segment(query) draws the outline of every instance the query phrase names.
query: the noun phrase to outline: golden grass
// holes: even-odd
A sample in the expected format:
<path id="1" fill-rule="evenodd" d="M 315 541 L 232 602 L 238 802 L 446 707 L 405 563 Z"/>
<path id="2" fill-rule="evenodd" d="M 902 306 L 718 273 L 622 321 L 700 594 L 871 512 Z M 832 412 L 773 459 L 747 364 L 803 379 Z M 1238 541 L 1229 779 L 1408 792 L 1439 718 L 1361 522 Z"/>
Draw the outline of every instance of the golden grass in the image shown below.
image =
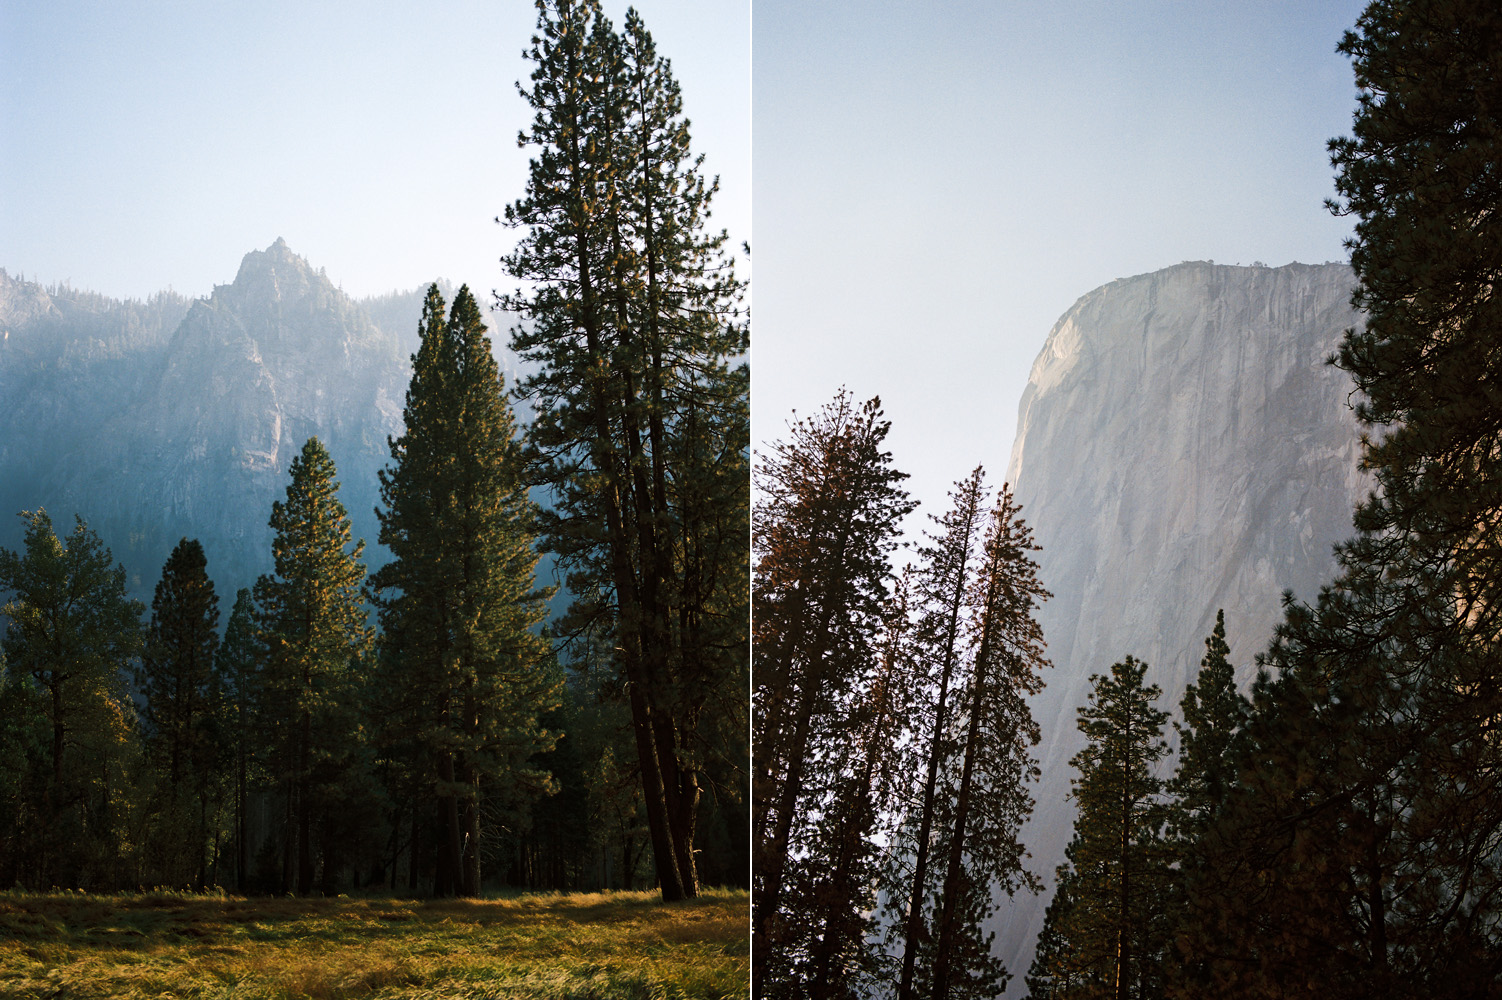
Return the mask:
<path id="1" fill-rule="evenodd" d="M 526 894 L 479 900 L 414 901 L 395 898 L 261 899 L 168 892 L 101 896 L 70 892 L 40 893 L 0 892 L 0 998 L 233 998 L 237 1000 L 343 1000 L 347 998 L 517 998 L 521 1000 L 655 1000 L 744 997 L 748 986 L 748 897 L 744 891 L 709 890 L 696 900 L 663 906 L 654 893 Z"/>

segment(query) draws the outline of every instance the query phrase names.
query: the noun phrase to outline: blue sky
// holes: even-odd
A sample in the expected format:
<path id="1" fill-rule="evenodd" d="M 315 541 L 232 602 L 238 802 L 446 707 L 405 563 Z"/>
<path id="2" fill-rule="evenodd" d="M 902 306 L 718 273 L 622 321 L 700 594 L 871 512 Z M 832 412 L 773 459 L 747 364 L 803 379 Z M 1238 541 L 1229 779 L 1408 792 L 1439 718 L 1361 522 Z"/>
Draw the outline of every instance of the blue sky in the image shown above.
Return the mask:
<path id="1" fill-rule="evenodd" d="M 1052 325 L 1081 296 L 1108 281 L 1200 258 L 1231 264 L 1343 261 L 1350 220 L 1333 218 L 1321 204 L 1334 193 L 1325 140 L 1349 130 L 1355 93 L 1350 66 L 1334 47 L 1364 5 L 1350 0 L 1229 2 L 1074 0 L 946 3 L 756 0 L 754 16 L 754 219 L 756 262 L 753 386 L 755 443 L 783 438 L 791 411 L 812 412 L 844 384 L 861 399 L 880 394 L 894 426 L 888 442 L 925 509 L 936 514 L 950 484 L 984 462 L 994 485 L 1004 474 L 1027 373 Z"/>
<path id="2" fill-rule="evenodd" d="M 492 220 L 522 192 L 528 155 L 514 140 L 529 115 L 513 84 L 531 69 L 521 56 L 537 18 L 527 0 L 438 0 L 434 3 L 264 0 L 252 3 L 153 0 L 137 3 L 0 0 L 0 262 L 2 268 L 50 283 L 62 280 L 111 295 L 142 297 L 166 286 L 196 297 L 233 278 L 242 255 L 281 238 L 354 295 L 413 288 L 441 276 L 485 290 L 509 285 L 497 262 L 515 236 Z M 723 180 L 713 219 L 738 243 L 750 235 L 750 0 L 636 0 L 636 6 L 681 83 L 697 149 Z M 619 25 L 628 5 L 622 0 L 606 0 L 605 11 Z"/>

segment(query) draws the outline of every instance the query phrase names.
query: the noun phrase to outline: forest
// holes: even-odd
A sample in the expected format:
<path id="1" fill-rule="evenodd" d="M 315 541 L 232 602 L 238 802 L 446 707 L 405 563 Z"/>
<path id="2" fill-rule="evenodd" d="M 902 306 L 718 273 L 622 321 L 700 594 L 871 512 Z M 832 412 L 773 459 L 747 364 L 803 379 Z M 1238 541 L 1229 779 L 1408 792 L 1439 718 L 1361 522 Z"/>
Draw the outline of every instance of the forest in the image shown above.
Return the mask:
<path id="1" fill-rule="evenodd" d="M 1198 674 L 1177 706 L 1165 704 L 1131 650 L 1096 670 L 1076 718 L 1084 746 L 1071 762 L 1076 821 L 1064 862 L 1055 872 L 1028 872 L 1016 834 L 1033 805 L 1028 788 L 1039 734 L 1024 700 L 1038 689 L 1047 655 L 1032 618 L 1047 596 L 1026 528 L 1006 486 L 988 495 L 980 470 L 959 482 L 905 569 L 896 569 L 901 522 L 914 508 L 884 441 L 890 429 L 878 398 L 860 405 L 843 392 L 771 447 L 758 466 L 754 568 L 753 972 L 755 997 L 994 997 L 1006 989 L 1042 998 L 1502 997 L 1502 764 L 1495 730 L 1501 714 L 1498 509 L 1502 509 L 1502 362 L 1498 163 L 1502 161 L 1502 12 L 1489 3 L 1374 0 L 1339 45 L 1354 67 L 1358 96 L 1352 134 L 1329 142 L 1337 195 L 1329 210 L 1356 220 L 1349 247 L 1364 325 L 1349 330 L 1331 363 L 1350 374 L 1365 467 L 1375 483 L 1336 554 L 1338 571 L 1311 602 L 1288 597 L 1249 691 L 1238 691 L 1222 617 L 1206 640 Z M 1049 884 L 1054 893 L 1030 969 L 1002 968 L 987 928 L 1008 896 Z"/>
<path id="2" fill-rule="evenodd" d="M 269 510 L 274 571 L 232 596 L 215 591 L 213 553 L 185 536 L 163 566 L 149 608 L 127 592 L 125 573 L 87 521 L 28 509 L 22 547 L 0 551 L 0 884 L 25 889 L 133 890 L 153 887 L 306 896 L 375 888 L 409 895 L 475 897 L 502 887 L 562 890 L 655 889 L 664 901 L 692 899 L 706 886 L 746 886 L 749 495 L 748 317 L 724 234 L 706 228 L 716 184 L 692 149 L 678 85 L 634 10 L 617 29 L 592 0 L 542 0 L 521 93 L 534 115 L 518 141 L 532 152 L 526 189 L 497 219 L 520 235 L 502 264 L 519 289 L 498 299 L 518 320 L 509 342 L 527 374 L 505 386 L 475 296 L 464 286 L 447 303 L 436 284 L 428 290 L 399 434 L 379 479 L 379 539 L 352 539 L 337 468 L 315 435 L 287 469 L 286 495 Z M 567 572 L 568 611 L 550 618 L 535 567 L 545 551 Z M 370 541 L 391 556 L 370 573 Z M 511 400 L 526 400 L 533 419 L 521 426 Z"/>

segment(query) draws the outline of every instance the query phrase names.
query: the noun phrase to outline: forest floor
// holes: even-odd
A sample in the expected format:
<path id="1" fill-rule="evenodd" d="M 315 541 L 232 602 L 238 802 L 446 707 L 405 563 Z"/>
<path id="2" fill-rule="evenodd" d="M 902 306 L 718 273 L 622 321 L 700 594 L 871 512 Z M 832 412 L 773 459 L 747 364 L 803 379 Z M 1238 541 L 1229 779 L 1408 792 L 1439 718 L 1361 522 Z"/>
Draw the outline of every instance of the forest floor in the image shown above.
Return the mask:
<path id="1" fill-rule="evenodd" d="M 168 996 L 244 1000 L 326 1000 L 409 997 L 437 1000 L 502 997 L 523 1000 L 652 1000 L 745 997 L 749 981 L 749 896 L 744 890 L 707 890 L 695 901 L 663 906 L 655 893 L 519 894 L 473 900 L 415 900 L 378 896 L 330 899 L 258 898 L 156 891 L 131 895 L 0 892 L 0 998 L 152 998 Z"/>

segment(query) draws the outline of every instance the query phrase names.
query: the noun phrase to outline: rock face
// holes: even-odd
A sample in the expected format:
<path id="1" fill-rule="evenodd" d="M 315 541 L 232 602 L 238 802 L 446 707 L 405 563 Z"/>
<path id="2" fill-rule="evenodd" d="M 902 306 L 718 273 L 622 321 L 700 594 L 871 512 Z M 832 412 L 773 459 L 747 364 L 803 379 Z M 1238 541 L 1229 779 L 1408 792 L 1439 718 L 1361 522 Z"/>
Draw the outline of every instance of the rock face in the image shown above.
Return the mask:
<path id="1" fill-rule="evenodd" d="M 128 570 L 133 595 L 148 602 L 166 556 L 182 536 L 200 539 L 226 615 L 237 589 L 270 570 L 270 505 L 284 498 L 289 464 L 309 436 L 319 436 L 335 460 L 354 535 L 367 541 L 366 563 L 372 568 L 387 558 L 377 547 L 378 470 L 389 462 L 388 435 L 398 435 L 424 289 L 371 300 L 384 325 L 279 240 L 266 250 L 247 253 L 233 282 L 194 302 L 173 294 L 126 304 L 65 288 L 49 290 L 0 274 L 0 397 L 7 401 L 0 422 L 0 546 L 18 547 L 22 527 L 14 512 L 45 506 L 60 534 L 71 529 L 73 514 L 81 514 Z M 492 340 L 505 338 L 504 318 L 499 333 L 491 316 Z"/>
<path id="2" fill-rule="evenodd" d="M 1245 688 L 1255 674 L 1254 655 L 1267 647 L 1285 589 L 1307 601 L 1334 575 L 1333 544 L 1351 535 L 1351 510 L 1371 487 L 1358 468 L 1358 432 L 1348 401 L 1353 389 L 1347 374 L 1323 363 L 1359 316 L 1348 305 L 1354 279 L 1345 265 L 1248 267 L 1189 263 L 1117 281 L 1084 296 L 1056 323 L 1030 373 L 1007 477 L 1038 542 L 1042 581 L 1054 595 L 1039 615 L 1054 668 L 1032 710 L 1043 731 L 1034 817 L 1025 833 L 1035 871 L 1050 885 L 1073 829 L 1070 758 L 1081 748 L 1075 709 L 1086 701 L 1090 677 L 1130 654 L 1150 663 L 1148 681 L 1163 688 L 1160 706 L 1174 712 L 1201 659 L 1217 610 L 1223 607 L 1237 679 Z M 997 943 L 1013 975 L 1011 995 L 1021 996 L 1049 895 L 1004 902 L 997 928 Z"/>

